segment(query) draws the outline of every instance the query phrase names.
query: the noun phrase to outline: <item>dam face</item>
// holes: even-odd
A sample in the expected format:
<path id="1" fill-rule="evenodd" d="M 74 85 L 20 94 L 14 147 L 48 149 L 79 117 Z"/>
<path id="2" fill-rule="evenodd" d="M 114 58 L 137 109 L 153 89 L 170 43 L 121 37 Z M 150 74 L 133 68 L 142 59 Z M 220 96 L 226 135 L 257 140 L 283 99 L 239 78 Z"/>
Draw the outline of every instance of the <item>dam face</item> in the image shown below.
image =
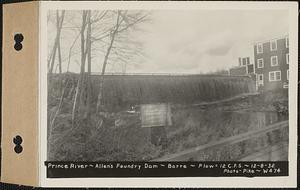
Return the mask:
<path id="1" fill-rule="evenodd" d="M 244 76 L 231 76 L 209 75 L 104 75 L 103 94 L 103 103 L 107 109 L 112 111 L 122 109 L 130 106 L 144 104 L 166 103 L 181 104 L 194 104 L 213 101 L 220 100 L 236 96 L 245 93 L 255 93 L 255 82 L 250 77 Z M 70 74 L 60 75 L 54 74 L 49 76 L 54 86 L 59 86 L 58 83 L 61 77 L 65 77 L 72 80 L 70 88 L 74 88 L 77 84 L 79 76 L 78 74 Z M 91 77 L 92 87 L 92 102 L 96 102 L 100 87 L 101 76 L 97 75 L 92 75 Z"/>

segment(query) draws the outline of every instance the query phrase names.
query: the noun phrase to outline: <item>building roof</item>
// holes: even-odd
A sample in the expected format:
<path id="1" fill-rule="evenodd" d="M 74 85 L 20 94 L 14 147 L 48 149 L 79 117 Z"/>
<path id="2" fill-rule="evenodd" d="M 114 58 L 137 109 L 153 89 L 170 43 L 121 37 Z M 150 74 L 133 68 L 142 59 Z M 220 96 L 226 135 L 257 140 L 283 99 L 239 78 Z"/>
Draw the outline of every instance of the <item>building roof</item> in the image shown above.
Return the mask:
<path id="1" fill-rule="evenodd" d="M 284 39 L 290 35 L 287 34 L 282 36 L 272 38 L 270 39 L 258 41 L 253 42 L 253 45 L 255 45 L 259 43 L 266 43 L 271 41 L 274 40 Z"/>

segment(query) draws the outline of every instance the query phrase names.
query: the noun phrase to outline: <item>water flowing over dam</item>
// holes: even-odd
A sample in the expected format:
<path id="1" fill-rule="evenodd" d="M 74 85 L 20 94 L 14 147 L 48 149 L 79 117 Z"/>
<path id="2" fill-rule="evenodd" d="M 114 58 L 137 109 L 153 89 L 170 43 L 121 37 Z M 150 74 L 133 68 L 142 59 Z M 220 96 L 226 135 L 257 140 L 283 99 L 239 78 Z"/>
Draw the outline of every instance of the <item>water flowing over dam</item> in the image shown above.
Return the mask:
<path id="1" fill-rule="evenodd" d="M 231 76 L 209 75 L 104 75 L 103 100 L 103 104 L 110 109 L 122 109 L 134 105 L 158 103 L 188 104 L 192 104 L 220 100 L 236 96 L 240 94 L 249 93 L 255 93 L 255 82 L 250 77 L 244 76 Z M 101 77 L 98 75 L 91 75 L 92 87 L 92 102 L 96 102 L 97 95 L 99 92 L 99 88 Z M 77 85 L 78 75 L 74 74 L 66 74 L 65 76 L 73 80 L 70 84 L 74 88 Z M 58 82 L 60 77 L 65 75 L 50 75 L 52 81 Z"/>

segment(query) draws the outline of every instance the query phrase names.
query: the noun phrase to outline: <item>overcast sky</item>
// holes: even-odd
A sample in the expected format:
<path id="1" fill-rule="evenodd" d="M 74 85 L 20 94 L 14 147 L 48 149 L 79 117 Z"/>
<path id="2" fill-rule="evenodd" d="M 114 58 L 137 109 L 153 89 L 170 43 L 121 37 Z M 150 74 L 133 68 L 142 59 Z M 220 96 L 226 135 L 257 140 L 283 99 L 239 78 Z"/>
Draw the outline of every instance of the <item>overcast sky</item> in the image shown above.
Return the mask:
<path id="1" fill-rule="evenodd" d="M 251 10 L 247 11 L 227 10 L 175 10 L 169 10 L 167 11 L 153 11 L 151 24 L 145 24 L 143 33 L 137 32 L 134 36 L 144 43 L 144 51 L 147 57 L 143 61 L 127 67 L 126 72 L 130 73 L 134 72 L 145 73 L 205 73 L 222 69 L 227 69 L 238 64 L 238 56 L 248 56 L 253 57 L 253 43 L 257 41 L 270 39 L 282 36 L 288 34 L 288 12 L 284 10 L 259 10 L 255 11 Z M 73 72 L 79 71 L 78 65 L 74 64 L 70 67 Z M 108 67 L 108 71 L 113 71 L 112 67 Z M 99 71 L 94 68 L 94 72 Z"/>
<path id="2" fill-rule="evenodd" d="M 253 57 L 253 42 L 261 40 L 265 40 L 284 35 L 288 33 L 288 13 L 285 11 L 228 11 L 215 10 L 217 11 L 156 11 L 153 15 L 154 22 L 149 28 L 149 32 L 145 38 L 145 50 L 149 57 L 148 61 L 140 64 L 140 68 L 131 68 L 133 72 L 164 72 L 203 73 L 230 67 L 238 64 L 238 56 L 249 56 Z"/>

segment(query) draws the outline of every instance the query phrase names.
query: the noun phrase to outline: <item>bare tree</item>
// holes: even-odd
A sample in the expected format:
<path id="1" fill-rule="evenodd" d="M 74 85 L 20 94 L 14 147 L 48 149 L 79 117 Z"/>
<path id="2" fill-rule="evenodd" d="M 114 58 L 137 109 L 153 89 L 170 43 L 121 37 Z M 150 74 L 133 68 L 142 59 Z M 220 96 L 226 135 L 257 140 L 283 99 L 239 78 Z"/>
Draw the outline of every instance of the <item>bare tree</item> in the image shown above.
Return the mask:
<path id="1" fill-rule="evenodd" d="M 105 72 L 108 60 L 113 44 L 117 33 L 119 29 L 121 21 L 120 22 L 120 18 L 121 16 L 120 11 L 117 11 L 117 18 L 116 23 L 114 27 L 114 29 L 112 29 L 110 38 L 111 38 L 110 42 L 108 47 L 104 58 L 102 67 L 100 83 L 99 92 L 97 100 L 97 104 L 96 111 L 98 113 L 100 109 L 101 102 L 103 93 L 101 92 L 103 91 L 104 77 Z"/>
<path id="2" fill-rule="evenodd" d="M 92 47 L 91 38 L 91 11 L 88 11 L 88 13 L 87 18 L 88 16 L 87 25 L 87 49 L 86 47 L 87 55 L 88 68 L 87 83 L 87 117 L 88 121 L 90 120 L 91 112 L 91 79 L 91 68 L 92 62 L 91 52 L 92 50 L 91 45 Z"/>
<path id="3" fill-rule="evenodd" d="M 61 32 L 64 19 L 65 13 L 64 9 L 61 13 L 61 17 L 59 14 L 59 12 L 57 9 L 56 14 L 56 35 L 55 40 L 52 51 L 50 55 L 50 57 L 48 61 L 48 71 L 50 74 L 54 72 L 53 71 L 56 55 L 57 50 L 58 52 L 58 63 L 59 71 L 61 74 L 62 70 L 61 68 L 62 62 L 61 55 L 60 40 Z M 50 15 L 49 18 L 50 20 Z"/>
<path id="4" fill-rule="evenodd" d="M 49 77 L 49 84 L 52 84 L 48 93 L 52 96 L 56 107 L 51 112 L 48 121 L 49 133 L 48 137 L 50 142 L 56 142 L 56 136 L 55 127 L 59 126 L 60 120 L 58 119 L 63 113 L 68 119 L 70 113 L 71 119 L 71 128 L 64 131 L 62 138 L 68 133 L 80 129 L 85 135 L 79 137 L 86 142 L 92 141 L 103 129 L 99 130 L 106 116 L 99 113 L 104 110 L 101 104 L 103 100 L 104 84 L 105 73 L 109 65 L 122 65 L 123 72 L 125 72 L 127 64 L 137 56 L 139 56 L 141 48 L 140 44 L 130 37 L 131 32 L 135 30 L 140 23 L 147 21 L 148 14 L 142 11 L 110 10 L 98 11 L 85 10 L 72 12 L 66 11 L 53 11 L 53 14 L 48 16 L 48 22 L 52 22 L 55 33 L 50 37 L 54 37 L 54 42 L 48 55 L 48 74 L 57 73 L 61 74 L 57 78 Z M 94 68 L 101 70 L 99 92 L 94 97 L 91 74 Z M 70 71 L 73 67 L 79 65 L 80 74 L 62 74 Z M 60 85 L 60 94 L 51 92 L 55 85 Z M 48 155 L 52 154 L 53 149 L 49 146 Z M 51 80 L 59 79 L 60 83 L 56 83 Z M 67 67 L 61 67 L 65 62 Z M 70 110 L 67 115 L 64 110 Z M 97 132 L 93 134 L 95 127 Z"/>
<path id="5" fill-rule="evenodd" d="M 81 38 L 81 65 L 80 76 L 77 85 L 75 95 L 72 112 L 72 127 L 74 127 L 74 120 L 76 115 L 76 111 L 77 105 L 79 101 L 81 94 L 83 84 L 85 69 L 86 52 L 85 47 L 85 34 L 87 19 L 87 11 L 83 11 L 82 14 L 82 22 L 80 34 Z"/>
<path id="6" fill-rule="evenodd" d="M 73 96 L 72 111 L 72 125 L 74 128 L 74 121 L 78 112 L 83 114 L 84 117 L 90 118 L 91 114 L 92 100 L 92 87 L 91 82 L 92 64 L 93 57 L 98 59 L 103 58 L 101 63 L 94 63 L 95 68 L 100 66 L 101 72 L 99 88 L 99 92 L 97 96 L 97 101 L 95 105 L 96 113 L 100 113 L 100 109 L 103 96 L 104 76 L 108 65 L 111 63 L 115 65 L 121 65 L 124 73 L 127 64 L 134 56 L 138 55 L 139 48 L 138 44 L 129 39 L 129 34 L 138 24 L 147 21 L 148 13 L 142 11 L 110 10 L 98 11 L 84 10 L 79 14 L 67 14 L 67 17 L 64 22 L 65 11 L 56 11 L 56 34 L 51 52 L 49 52 L 48 67 L 49 74 L 55 72 L 56 67 L 59 73 L 63 73 L 62 62 L 66 61 L 67 65 L 66 70 L 68 73 L 71 63 L 72 56 L 76 57 L 74 61 L 80 56 L 79 67 L 80 65 L 80 74 L 77 81 L 72 82 L 72 93 L 68 93 L 68 97 Z M 68 51 L 61 52 L 61 42 L 62 28 L 64 32 L 71 32 L 72 36 L 76 36 L 71 39 L 68 35 L 65 35 L 63 40 L 71 42 Z M 55 68 L 54 68 L 56 60 L 55 60 L 58 56 L 58 62 Z M 66 59 L 63 61 L 62 54 L 66 55 Z M 80 23 L 78 17 L 80 14 Z M 48 20 L 51 20 L 50 15 Z"/>
<path id="7" fill-rule="evenodd" d="M 136 54 L 136 52 L 133 53 L 128 51 L 128 47 L 123 49 L 122 44 L 127 44 L 128 40 L 124 42 L 124 38 L 127 39 L 128 35 L 130 29 L 135 27 L 135 26 L 148 20 L 149 14 L 143 11 L 139 11 L 130 13 L 127 11 L 123 11 L 119 10 L 117 11 L 112 11 L 110 17 L 113 16 L 115 19 L 114 23 L 105 28 L 103 28 L 103 32 L 99 35 L 93 38 L 93 42 L 101 42 L 107 50 L 103 51 L 104 55 L 101 71 L 101 75 L 100 80 L 98 98 L 97 96 L 96 112 L 99 113 L 100 111 L 103 95 L 104 77 L 109 60 L 112 53 L 117 57 L 117 60 L 123 62 L 123 68 L 126 67 L 127 62 L 130 58 L 130 54 Z"/>

